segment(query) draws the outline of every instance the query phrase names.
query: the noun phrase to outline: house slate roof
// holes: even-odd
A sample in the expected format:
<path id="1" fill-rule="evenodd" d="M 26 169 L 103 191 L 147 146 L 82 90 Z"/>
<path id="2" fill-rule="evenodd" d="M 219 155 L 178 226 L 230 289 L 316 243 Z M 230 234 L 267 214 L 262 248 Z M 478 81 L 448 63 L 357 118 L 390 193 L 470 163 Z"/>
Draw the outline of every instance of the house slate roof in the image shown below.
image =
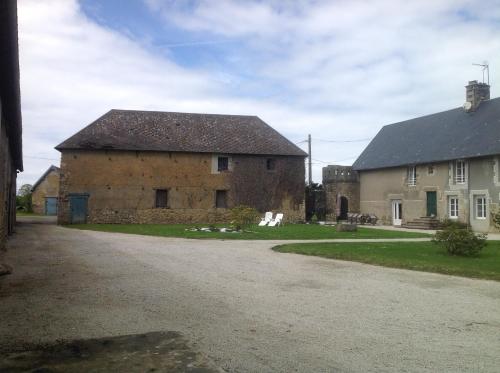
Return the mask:
<path id="1" fill-rule="evenodd" d="M 353 164 L 353 169 L 358 171 L 437 162 L 494 155 L 500 154 L 500 98 L 495 98 L 481 103 L 476 111 L 465 112 L 462 107 L 397 123 L 384 126 Z"/>
<path id="2" fill-rule="evenodd" d="M 35 190 L 42 181 L 48 176 L 50 172 L 54 171 L 58 171 L 61 170 L 57 167 L 53 165 L 51 165 L 44 173 L 36 182 L 32 187 L 31 192 L 34 192 Z"/>
<path id="3" fill-rule="evenodd" d="M 103 149 L 110 150 L 156 151 L 175 152 L 189 152 L 235 154 L 307 156 L 307 154 L 259 118 L 255 116 L 204 114 L 148 111 L 120 110 L 113 109 L 108 112 L 80 131 L 55 147 L 59 151 L 80 149 L 91 150 Z"/>

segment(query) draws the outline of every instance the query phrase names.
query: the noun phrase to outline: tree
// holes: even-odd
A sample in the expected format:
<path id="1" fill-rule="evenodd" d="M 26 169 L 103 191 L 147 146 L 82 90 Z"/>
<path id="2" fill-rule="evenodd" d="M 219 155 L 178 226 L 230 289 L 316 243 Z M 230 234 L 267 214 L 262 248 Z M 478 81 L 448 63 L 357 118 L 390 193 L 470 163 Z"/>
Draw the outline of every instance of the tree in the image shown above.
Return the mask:
<path id="1" fill-rule="evenodd" d="M 23 184 L 19 189 L 16 198 L 16 206 L 17 210 L 21 210 L 27 212 L 33 212 L 32 205 L 32 185 L 30 184 Z"/>

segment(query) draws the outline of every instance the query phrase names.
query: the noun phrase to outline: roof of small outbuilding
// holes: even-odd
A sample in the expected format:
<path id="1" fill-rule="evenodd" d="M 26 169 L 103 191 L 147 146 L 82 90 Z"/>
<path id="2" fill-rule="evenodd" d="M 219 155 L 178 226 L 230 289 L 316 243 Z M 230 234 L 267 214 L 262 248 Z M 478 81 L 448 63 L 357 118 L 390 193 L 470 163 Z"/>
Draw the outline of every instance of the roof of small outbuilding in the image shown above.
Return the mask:
<path id="1" fill-rule="evenodd" d="M 91 150 L 105 149 L 144 151 L 190 152 L 236 154 L 275 155 L 304 156 L 308 155 L 256 116 L 205 114 L 147 111 L 121 110 L 113 109 L 56 147 L 58 151 L 80 149 Z"/>
<path id="2" fill-rule="evenodd" d="M 462 107 L 454 109 L 397 123 L 384 126 L 352 165 L 355 170 L 366 170 L 453 160 L 455 159 L 479 157 L 500 154 L 500 98 L 495 98 L 481 103 L 477 111 L 465 112 Z"/>
<path id="3" fill-rule="evenodd" d="M 53 165 L 51 165 L 44 173 L 36 182 L 32 187 L 31 190 L 33 193 L 35 190 L 46 177 L 53 171 L 59 172 L 60 170 L 59 168 Z"/>

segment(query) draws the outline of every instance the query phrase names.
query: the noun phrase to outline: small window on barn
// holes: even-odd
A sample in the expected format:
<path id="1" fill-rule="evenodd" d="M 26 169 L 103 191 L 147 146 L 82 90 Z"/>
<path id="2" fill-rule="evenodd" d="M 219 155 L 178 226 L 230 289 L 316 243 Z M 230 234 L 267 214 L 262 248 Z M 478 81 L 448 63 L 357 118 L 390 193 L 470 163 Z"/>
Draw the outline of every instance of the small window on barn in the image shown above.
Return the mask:
<path id="1" fill-rule="evenodd" d="M 266 166 L 267 170 L 268 170 L 270 171 L 275 170 L 275 159 L 271 158 L 267 158 L 266 162 Z"/>
<path id="2" fill-rule="evenodd" d="M 169 206 L 167 205 L 168 199 L 168 190 L 164 189 L 158 189 L 156 190 L 155 203 L 155 208 L 166 208 Z"/>
<path id="3" fill-rule="evenodd" d="M 216 193 L 216 200 L 215 202 L 216 208 L 227 208 L 227 191 L 225 190 L 217 190 Z"/>
<path id="4" fill-rule="evenodd" d="M 217 170 L 220 171 L 227 171 L 229 168 L 229 158 L 220 156 L 219 158 L 218 156 L 218 166 Z"/>

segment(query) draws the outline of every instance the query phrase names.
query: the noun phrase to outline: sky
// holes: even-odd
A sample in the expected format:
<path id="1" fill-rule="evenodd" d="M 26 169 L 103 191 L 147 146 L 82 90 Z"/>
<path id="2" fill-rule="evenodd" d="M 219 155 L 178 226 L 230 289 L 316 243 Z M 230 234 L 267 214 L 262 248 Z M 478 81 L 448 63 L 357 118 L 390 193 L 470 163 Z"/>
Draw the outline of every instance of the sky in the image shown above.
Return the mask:
<path id="1" fill-rule="evenodd" d="M 222 114 L 256 115 L 307 152 L 305 140 L 310 133 L 312 140 L 313 182 L 321 182 L 322 167 L 331 164 L 351 165 L 383 125 L 462 106 L 465 100 L 465 86 L 469 80 L 483 80 L 482 69 L 472 63 L 490 62 L 491 98 L 500 95 L 500 0 L 376 0 L 372 1 L 352 0 L 241 1 L 229 0 L 18 0 L 18 10 L 23 132 L 24 172 L 18 175 L 18 185 L 35 182 L 51 164 L 59 165 L 61 155 L 53 148 L 112 108 Z"/>

